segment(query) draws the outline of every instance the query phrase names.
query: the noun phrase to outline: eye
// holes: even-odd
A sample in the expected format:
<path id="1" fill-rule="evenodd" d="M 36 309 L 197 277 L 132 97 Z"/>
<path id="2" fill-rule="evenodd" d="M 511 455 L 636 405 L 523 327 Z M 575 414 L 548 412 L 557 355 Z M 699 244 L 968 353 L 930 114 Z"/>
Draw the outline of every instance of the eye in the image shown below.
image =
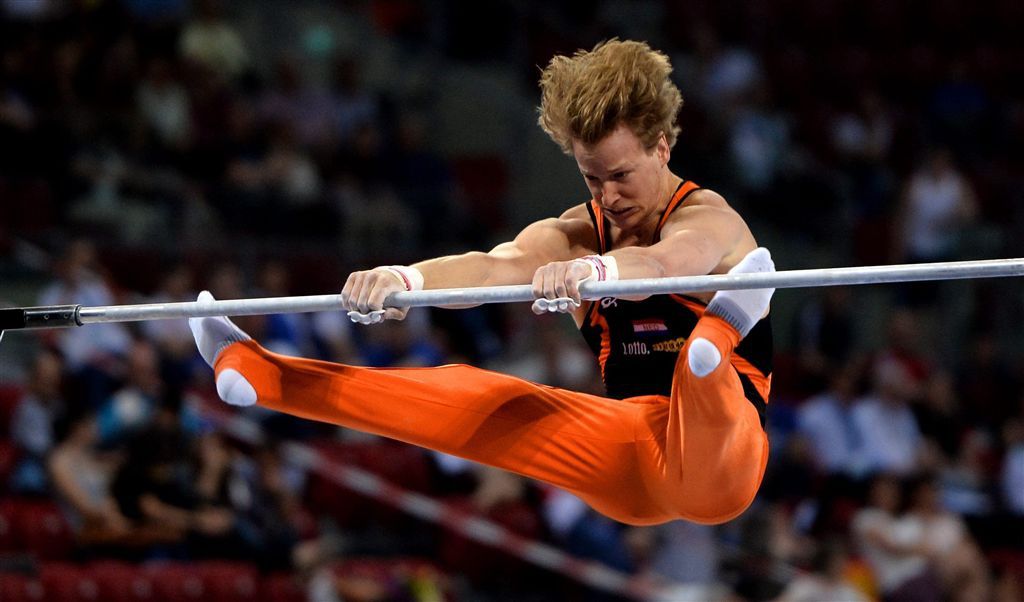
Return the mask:
<path id="1" fill-rule="evenodd" d="M 593 175 L 586 175 L 584 176 L 586 180 L 586 181 L 595 183 L 599 182 L 599 178 Z"/>
<path id="2" fill-rule="evenodd" d="M 613 174 L 613 178 L 616 180 L 622 180 L 626 178 L 628 176 L 629 172 L 625 171 L 621 171 Z"/>

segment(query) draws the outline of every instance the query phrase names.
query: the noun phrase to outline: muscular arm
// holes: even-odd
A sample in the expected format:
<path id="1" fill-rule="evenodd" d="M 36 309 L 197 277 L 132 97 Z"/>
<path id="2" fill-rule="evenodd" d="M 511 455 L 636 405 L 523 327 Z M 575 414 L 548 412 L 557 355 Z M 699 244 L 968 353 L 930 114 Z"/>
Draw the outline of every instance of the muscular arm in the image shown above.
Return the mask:
<path id="1" fill-rule="evenodd" d="M 663 228 L 659 242 L 647 247 L 626 247 L 610 252 L 617 262 L 620 278 L 626 279 L 697 275 L 725 272 L 756 246 L 756 242 L 740 216 L 716 193 L 706 190 L 699 193 L 703 197 L 700 204 L 682 208 L 675 212 Z"/>
<path id="2" fill-rule="evenodd" d="M 423 275 L 425 289 L 454 288 L 520 284 L 530 283 L 537 268 L 552 262 L 565 261 L 592 252 L 583 242 L 593 236 L 589 224 L 572 216 L 573 209 L 560 217 L 542 220 L 527 227 L 513 241 L 499 245 L 487 253 L 473 252 L 423 261 L 414 265 Z M 343 306 L 348 310 L 353 310 L 364 314 L 381 309 L 388 294 L 406 289 L 404 283 L 387 270 L 370 270 L 351 273 L 342 291 Z M 408 308 L 387 308 L 387 319 L 402 319 Z"/>
<path id="3" fill-rule="evenodd" d="M 523 284 L 529 283 L 538 267 L 554 261 L 566 261 L 574 258 L 574 249 L 579 246 L 578 225 L 562 218 L 550 218 L 533 223 L 517 235 L 513 241 L 500 244 L 488 252 L 473 252 L 423 261 L 413 265 L 424 274 L 424 289 Z"/>

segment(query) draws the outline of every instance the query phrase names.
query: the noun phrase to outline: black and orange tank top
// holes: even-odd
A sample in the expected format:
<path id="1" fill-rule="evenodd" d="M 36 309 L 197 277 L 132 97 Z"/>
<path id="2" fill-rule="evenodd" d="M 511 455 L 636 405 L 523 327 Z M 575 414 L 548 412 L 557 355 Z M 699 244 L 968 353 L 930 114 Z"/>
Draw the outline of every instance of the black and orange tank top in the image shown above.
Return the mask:
<path id="1" fill-rule="evenodd" d="M 677 357 L 706 307 L 702 301 L 683 295 L 655 295 L 641 301 L 629 301 L 608 297 L 592 302 L 579 329 L 598 359 L 608 396 L 619 399 L 643 395 L 658 395 L 669 396 Z M 770 376 L 773 345 L 769 319 L 759 322 L 735 350 L 732 365 L 736 368 L 748 399 L 757 407 L 763 423 L 766 399 L 752 381 L 751 376 Z M 587 205 L 597 236 L 599 253 L 612 251 L 611 228 L 598 203 L 593 200 Z M 676 191 L 660 219 L 651 244 L 660 240 L 660 232 L 671 213 L 683 205 L 690 194 L 700 189 L 694 182 L 684 181 Z"/>

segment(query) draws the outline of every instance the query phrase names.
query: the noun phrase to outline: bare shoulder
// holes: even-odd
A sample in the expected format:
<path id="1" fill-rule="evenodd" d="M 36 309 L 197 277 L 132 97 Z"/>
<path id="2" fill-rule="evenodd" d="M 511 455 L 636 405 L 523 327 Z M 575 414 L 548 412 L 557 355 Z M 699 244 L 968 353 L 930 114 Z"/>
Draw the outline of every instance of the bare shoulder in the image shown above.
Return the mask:
<path id="1" fill-rule="evenodd" d="M 731 207 L 723 196 L 711 189 L 701 189 L 692 193 L 682 206 L 672 214 L 666 224 L 666 228 L 671 229 L 675 227 L 713 227 L 718 225 L 722 227 L 737 226 L 741 225 L 745 228 L 745 223 L 741 216 Z"/>
<path id="2" fill-rule="evenodd" d="M 723 196 L 713 190 L 701 188 L 692 193 L 685 203 L 685 207 L 693 207 L 697 206 L 710 207 L 714 207 L 722 209 L 727 209 L 735 212 Z"/>
<path id="3" fill-rule="evenodd" d="M 533 223 L 525 228 L 516 238 L 516 243 L 530 247 L 540 246 L 551 249 L 558 248 L 565 249 L 569 256 L 578 256 L 592 252 L 594 234 L 590 218 L 584 205 L 578 205 L 563 212 L 560 216 L 543 219 Z"/>
<path id="4" fill-rule="evenodd" d="M 728 270 L 750 251 L 757 247 L 757 243 L 746 222 L 726 201 L 721 195 L 711 190 L 702 189 L 693 193 L 684 206 L 674 212 L 667 221 L 662 231 L 662 240 L 670 238 L 673 234 L 685 236 L 687 240 L 698 240 L 717 250 L 715 254 L 721 256 L 721 261 L 711 273 L 721 273 Z"/>

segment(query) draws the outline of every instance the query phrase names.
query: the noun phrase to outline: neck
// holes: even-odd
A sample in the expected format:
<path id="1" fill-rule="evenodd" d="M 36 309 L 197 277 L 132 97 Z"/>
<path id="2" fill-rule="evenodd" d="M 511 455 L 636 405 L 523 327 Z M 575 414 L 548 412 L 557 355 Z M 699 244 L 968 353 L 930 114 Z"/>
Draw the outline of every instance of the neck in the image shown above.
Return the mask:
<path id="1" fill-rule="evenodd" d="M 683 180 L 674 174 L 666 167 L 662 178 L 659 187 L 658 197 L 659 201 L 655 211 L 650 214 L 647 219 L 635 232 L 640 240 L 648 241 L 652 238 L 661 218 L 668 207 L 676 191 Z"/>

